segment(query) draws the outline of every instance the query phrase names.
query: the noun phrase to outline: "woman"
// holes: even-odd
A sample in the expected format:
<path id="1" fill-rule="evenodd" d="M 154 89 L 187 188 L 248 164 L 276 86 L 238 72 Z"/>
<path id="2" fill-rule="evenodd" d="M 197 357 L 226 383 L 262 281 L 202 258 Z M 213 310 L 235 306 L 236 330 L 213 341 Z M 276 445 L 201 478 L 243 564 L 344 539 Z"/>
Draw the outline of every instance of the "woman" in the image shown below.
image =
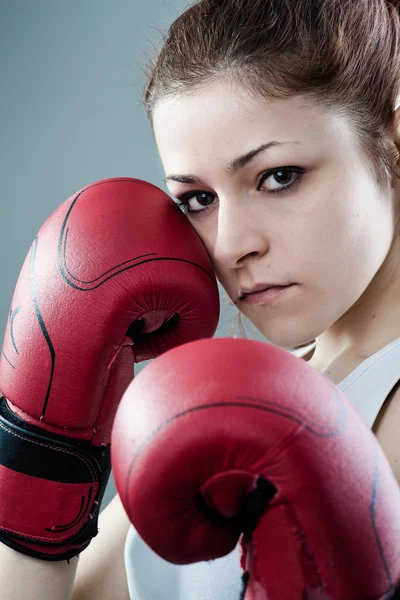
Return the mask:
<path id="1" fill-rule="evenodd" d="M 341 387 L 377 436 L 399 481 L 400 473 L 396 429 L 400 424 L 400 302 L 400 160 L 400 18 L 398 2 L 329 0 L 201 0 L 185 11 L 171 26 L 159 54 L 151 66 L 143 100 L 164 166 L 168 188 L 205 244 L 223 288 L 240 310 L 271 343 L 285 348 L 302 347 L 316 340 L 303 358 Z M 179 567 L 170 565 L 153 555 L 131 528 L 117 496 L 100 517 L 99 534 L 81 555 L 72 598 L 153 600 L 161 598 L 201 599 L 237 597 L 240 575 L 235 552 L 213 563 Z M 32 566 L 29 558 L 7 553 L 8 569 L 30 569 L 30 589 L 45 590 L 51 580 L 64 599 L 73 581 L 77 563 Z M 273 296 L 256 290 L 282 285 L 280 293 Z M 377 389 L 372 390 L 371 374 Z"/>

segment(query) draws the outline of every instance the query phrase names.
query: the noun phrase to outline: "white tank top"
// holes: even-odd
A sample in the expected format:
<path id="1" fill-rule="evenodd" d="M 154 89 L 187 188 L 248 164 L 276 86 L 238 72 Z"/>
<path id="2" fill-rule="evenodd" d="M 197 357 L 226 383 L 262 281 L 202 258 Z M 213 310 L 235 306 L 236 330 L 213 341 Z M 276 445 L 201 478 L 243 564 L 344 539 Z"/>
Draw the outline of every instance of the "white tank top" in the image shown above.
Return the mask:
<path id="1" fill-rule="evenodd" d="M 130 525 L 125 546 L 125 565 L 130 596 L 130 600 L 231 600 L 239 597 L 241 589 L 241 571 L 239 563 L 239 547 L 237 546 L 229 555 L 213 561 L 181 566 L 168 563 L 153 552 L 140 537 L 134 528 Z M 363 362 L 338 385 L 341 390 L 357 410 L 371 429 L 381 408 L 389 394 L 400 380 L 400 337 Z M 310 346 L 300 352 L 294 352 L 298 356 L 303 356 L 314 346 Z"/>

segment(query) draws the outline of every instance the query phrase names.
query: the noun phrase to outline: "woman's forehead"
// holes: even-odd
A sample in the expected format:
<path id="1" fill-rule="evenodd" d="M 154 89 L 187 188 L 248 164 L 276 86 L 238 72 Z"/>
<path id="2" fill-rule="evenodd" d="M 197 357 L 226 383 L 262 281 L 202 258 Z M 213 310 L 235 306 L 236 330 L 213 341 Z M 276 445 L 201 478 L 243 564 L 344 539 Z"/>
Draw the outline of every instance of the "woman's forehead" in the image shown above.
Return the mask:
<path id="1" fill-rule="evenodd" d="M 166 169 L 182 168 L 176 162 L 185 162 L 195 156 L 199 159 L 215 154 L 225 159 L 250 151 L 263 144 L 276 143 L 276 147 L 294 143 L 321 149 L 325 146 L 342 145 L 353 141 L 354 134 L 351 130 L 348 120 L 334 111 L 303 97 L 296 97 L 269 100 L 238 98 L 233 94 L 229 97 L 227 90 L 220 91 L 218 87 L 214 86 L 194 95 L 182 96 L 178 98 L 160 101 L 155 108 L 153 121 L 155 136 L 162 160 Z"/>

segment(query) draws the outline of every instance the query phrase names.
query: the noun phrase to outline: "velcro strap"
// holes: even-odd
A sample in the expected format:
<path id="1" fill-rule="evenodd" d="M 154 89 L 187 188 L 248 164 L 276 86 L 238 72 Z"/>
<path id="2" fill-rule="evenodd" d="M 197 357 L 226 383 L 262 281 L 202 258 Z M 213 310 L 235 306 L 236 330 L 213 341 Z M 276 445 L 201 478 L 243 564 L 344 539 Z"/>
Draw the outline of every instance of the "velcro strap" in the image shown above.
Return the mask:
<path id="1" fill-rule="evenodd" d="M 67 441 L 40 433 L 37 428 L 33 431 L 16 424 L 12 419 L 8 419 L 3 412 L 0 416 L 0 487 L 1 491 L 0 514 L 0 539 L 15 548 L 18 540 L 32 548 L 32 542 L 37 543 L 43 554 L 47 546 L 50 554 L 54 554 L 54 550 L 57 546 L 62 553 L 67 550 L 69 544 L 86 546 L 91 537 L 97 533 L 97 520 L 100 500 L 103 494 L 110 471 L 110 446 L 94 448 L 80 442 L 74 443 L 69 437 Z M 8 542 L 14 539 L 14 544 Z M 96 527 L 93 522 L 96 518 Z"/>

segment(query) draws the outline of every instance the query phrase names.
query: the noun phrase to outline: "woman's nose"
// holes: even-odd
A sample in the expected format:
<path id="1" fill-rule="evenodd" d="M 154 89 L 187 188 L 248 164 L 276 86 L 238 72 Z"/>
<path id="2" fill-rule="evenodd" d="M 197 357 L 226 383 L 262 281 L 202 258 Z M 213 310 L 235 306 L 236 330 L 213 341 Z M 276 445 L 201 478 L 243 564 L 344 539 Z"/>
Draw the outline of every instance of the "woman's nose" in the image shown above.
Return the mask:
<path id="1" fill-rule="evenodd" d="M 218 220 L 217 229 L 214 247 L 214 259 L 225 267 L 232 268 L 242 266 L 244 262 L 265 254 L 268 249 L 268 241 L 265 229 L 265 225 L 259 215 L 254 214 L 251 206 L 230 202 L 224 202 L 220 200 L 218 211 Z"/>

